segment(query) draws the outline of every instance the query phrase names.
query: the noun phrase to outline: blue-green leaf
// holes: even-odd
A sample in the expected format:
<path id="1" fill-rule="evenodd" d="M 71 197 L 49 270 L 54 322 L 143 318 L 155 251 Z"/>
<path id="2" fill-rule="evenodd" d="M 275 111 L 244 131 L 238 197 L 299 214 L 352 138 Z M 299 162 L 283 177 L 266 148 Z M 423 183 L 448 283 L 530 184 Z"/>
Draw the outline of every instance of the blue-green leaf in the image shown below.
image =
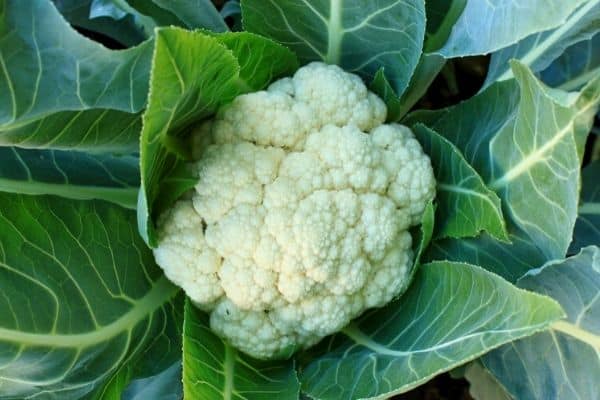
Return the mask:
<path id="1" fill-rule="evenodd" d="M 582 187 L 581 200 L 578 211 L 578 217 L 576 221 L 573 239 L 569 251 L 574 254 L 582 248 L 586 246 L 600 244 L 600 161 L 596 161 L 583 169 L 582 176 Z"/>
<path id="2" fill-rule="evenodd" d="M 600 31 L 600 0 L 589 0 L 572 14 L 559 26 L 553 29 L 531 35 L 516 44 L 501 50 L 493 54 L 490 63 L 488 75 L 484 87 L 496 81 L 509 79 L 513 77 L 513 71 L 509 63 L 510 59 L 518 59 L 522 64 L 526 65 L 534 72 L 539 72 L 549 66 L 551 62 L 559 57 L 569 47 L 579 42 L 590 40 L 592 36 Z"/>
<path id="3" fill-rule="evenodd" d="M 461 151 L 466 159 L 501 198 L 511 237 L 520 236 L 517 245 L 524 248 L 515 254 L 526 254 L 527 243 L 533 244 L 531 254 L 542 253 L 542 261 L 564 257 L 570 242 L 577 212 L 581 150 L 600 99 L 600 79 L 593 80 L 578 94 L 571 94 L 547 88 L 537 80 L 525 66 L 514 62 L 513 68 L 518 82 L 508 81 L 495 84 L 471 99 L 460 104 L 440 111 L 414 113 L 407 119 L 407 123 L 423 122 L 455 144 Z M 502 260 L 506 252 L 513 252 L 511 245 L 498 252 L 501 245 L 492 243 L 484 237 L 480 240 L 471 240 L 453 244 L 444 243 L 457 257 L 485 253 L 487 259 Z M 513 273 L 505 273 L 513 267 L 505 264 L 501 269 L 505 277 L 514 277 Z M 530 257 L 530 268 L 539 267 L 538 257 Z M 465 259 L 453 257 L 450 259 L 477 262 L 471 258 Z"/>
<path id="4" fill-rule="evenodd" d="M 70 151 L 23 149 L 12 147 L 0 147 L 0 191 L 36 195 L 50 194 L 78 200 L 98 199 L 110 201 L 128 208 L 135 208 L 138 194 L 139 182 L 139 159 L 134 156 L 121 156 L 90 154 Z"/>
<path id="5" fill-rule="evenodd" d="M 505 345 L 486 355 L 482 359 L 485 366 L 514 398 L 526 400 L 545 399 L 567 400 L 576 399 L 598 399 L 600 395 L 600 384 L 597 378 L 600 373 L 600 250 L 597 246 L 585 248 L 576 256 L 563 260 L 550 262 L 538 270 L 533 270 L 518 281 L 517 286 L 552 297 L 561 304 L 567 315 L 565 319 L 552 323 L 548 331 Z"/>
<path id="6" fill-rule="evenodd" d="M 0 4 L 0 17 L 3 22 L 0 26 L 0 145 L 17 145 L 21 147 L 50 148 L 126 152 L 136 151 L 140 125 L 139 113 L 145 104 L 147 95 L 152 43 L 146 42 L 128 50 L 112 51 L 80 35 L 70 27 L 49 0 L 35 0 L 24 2 L 6 0 Z"/>
<path id="7" fill-rule="evenodd" d="M 312 398 L 327 399 L 385 398 L 407 391 L 440 373 L 449 370 L 502 344 L 538 332 L 563 315 L 561 308 L 552 299 L 518 289 L 498 276 L 471 265 L 447 262 L 435 262 L 420 267 L 412 284 L 404 296 L 382 309 L 369 313 L 321 343 L 322 355 L 309 362 L 301 374 L 302 389 Z"/>
<path id="8" fill-rule="evenodd" d="M 600 75 L 600 31 L 588 40 L 583 40 L 571 46 L 547 68 L 540 73 L 541 79 L 548 85 L 569 91 L 578 90 L 596 76 Z"/>
<path id="9" fill-rule="evenodd" d="M 356 72 L 370 79 L 374 77 L 377 71 L 383 68 L 385 75 L 398 95 L 402 94 L 407 86 L 421 54 L 425 30 L 425 9 L 423 0 L 380 0 L 367 2 L 356 0 L 345 1 L 339 0 L 318 1 L 314 0 L 243 0 L 242 6 L 244 29 L 270 37 L 294 50 L 302 62 L 321 60 L 331 64 L 338 64 L 347 71 Z"/>
<path id="10" fill-rule="evenodd" d="M 225 399 L 248 400 L 298 400 L 300 386 L 295 370 L 293 360 L 281 361 L 269 361 L 257 360 L 240 353 L 236 349 L 220 338 L 209 329 L 209 316 L 195 308 L 188 300 L 185 307 L 185 314 L 183 348 L 183 380 L 185 397 L 191 399 L 216 400 Z"/>
<path id="11" fill-rule="evenodd" d="M 135 213 L 101 201 L 77 201 L 51 196 L 32 196 L 0 193 L 0 310 L 0 353 L 2 361 L 0 372 L 0 397 L 9 399 L 42 398 L 78 399 L 87 398 L 116 399 L 130 379 L 158 374 L 180 357 L 181 313 L 182 302 L 177 300 L 178 288 L 169 283 L 155 264 L 152 255 L 135 230 Z"/>
<path id="12" fill-rule="evenodd" d="M 485 230 L 499 240 L 507 241 L 508 237 L 499 199 L 495 193 L 486 187 L 482 179 L 477 173 L 466 161 L 458 149 L 450 142 L 422 124 L 412 127 L 416 137 L 421 144 L 425 153 L 429 155 L 436 176 L 437 188 L 436 198 L 437 202 L 436 234 L 437 238 L 451 237 L 456 238 L 477 236 L 481 231 Z"/>
<path id="13" fill-rule="evenodd" d="M 554 28 L 564 24 L 568 16 L 579 6 L 587 2 L 597 0 L 530 0 L 526 2 L 516 2 L 512 0 L 490 0 L 486 1 L 468 1 L 461 15 L 453 26 L 449 38 L 438 52 L 445 57 L 449 58 L 473 55 L 487 54 L 514 44 L 532 34 Z"/>
<path id="14" fill-rule="evenodd" d="M 54 0 L 54 3 L 58 10 L 69 23 L 74 27 L 81 28 L 107 36 L 127 47 L 135 46 L 145 40 L 147 37 L 142 28 L 135 21 L 132 15 L 116 20 L 108 16 L 100 17 L 90 18 L 91 6 L 92 0 Z"/>

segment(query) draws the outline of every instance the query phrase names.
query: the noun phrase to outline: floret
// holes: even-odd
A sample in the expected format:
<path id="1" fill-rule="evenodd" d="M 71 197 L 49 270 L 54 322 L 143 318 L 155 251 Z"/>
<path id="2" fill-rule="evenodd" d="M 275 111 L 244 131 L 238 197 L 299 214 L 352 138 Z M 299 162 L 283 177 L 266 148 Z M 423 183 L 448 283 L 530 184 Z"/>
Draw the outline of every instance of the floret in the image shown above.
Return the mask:
<path id="1" fill-rule="evenodd" d="M 206 135 L 194 142 L 203 144 L 193 152 L 199 157 L 193 166 L 199 179 L 191 198 L 180 200 L 158 220 L 159 245 L 154 251 L 156 259 L 170 280 L 182 287 L 193 302 L 211 313 L 211 328 L 241 350 L 257 358 L 283 357 L 298 349 L 310 346 L 325 336 L 337 331 L 368 308 L 383 306 L 404 290 L 408 283 L 412 261 L 410 227 L 418 224 L 425 206 L 435 195 L 435 181 L 429 160 L 408 128 L 397 124 L 384 124 L 386 109 L 384 103 L 367 89 L 359 78 L 335 66 L 313 63 L 298 70 L 294 77 L 275 82 L 267 90 L 240 96 L 219 111 L 214 119 L 201 125 L 196 133 Z"/>

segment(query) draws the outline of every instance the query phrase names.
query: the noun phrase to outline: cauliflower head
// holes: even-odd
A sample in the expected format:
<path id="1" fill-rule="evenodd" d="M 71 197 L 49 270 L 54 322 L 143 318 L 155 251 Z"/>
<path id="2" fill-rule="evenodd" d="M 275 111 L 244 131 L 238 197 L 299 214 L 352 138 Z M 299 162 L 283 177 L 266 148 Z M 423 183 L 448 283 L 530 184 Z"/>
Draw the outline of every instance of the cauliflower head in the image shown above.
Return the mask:
<path id="1" fill-rule="evenodd" d="M 244 352 L 260 359 L 286 357 L 298 349 L 307 347 L 342 328 L 366 309 L 385 305 L 407 287 L 412 261 L 410 227 L 418 224 L 425 207 L 435 194 L 435 181 L 430 162 L 408 127 L 396 124 L 384 124 L 387 109 L 381 99 L 369 92 L 359 77 L 332 65 L 312 63 L 297 71 L 293 77 L 276 81 L 267 90 L 239 96 L 219 111 L 215 118 L 199 126 L 194 133 L 194 170 L 199 180 L 192 194 L 178 201 L 158 219 L 159 246 L 154 250 L 155 258 L 170 280 L 182 287 L 196 305 L 210 313 L 211 329 Z"/>

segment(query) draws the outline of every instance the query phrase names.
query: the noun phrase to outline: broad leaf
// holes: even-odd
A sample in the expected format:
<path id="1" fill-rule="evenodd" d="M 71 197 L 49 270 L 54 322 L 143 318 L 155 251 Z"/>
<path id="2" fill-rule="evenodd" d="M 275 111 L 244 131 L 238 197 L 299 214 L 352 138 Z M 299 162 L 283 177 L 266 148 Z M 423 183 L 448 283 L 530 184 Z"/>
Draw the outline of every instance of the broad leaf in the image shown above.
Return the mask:
<path id="1" fill-rule="evenodd" d="M 469 393 L 472 398 L 476 400 L 512 400 L 512 396 L 507 393 L 505 388 L 501 385 L 489 371 L 483 367 L 479 361 L 475 361 L 468 364 L 465 368 L 464 377 L 469 383 Z"/>
<path id="2" fill-rule="evenodd" d="M 578 217 L 576 221 L 573 239 L 569 251 L 574 254 L 582 248 L 586 246 L 600 244 L 600 186 L 599 182 L 600 178 L 600 161 L 596 161 L 583 169 L 582 178 L 582 187 L 581 200 L 578 211 Z"/>
<path id="3" fill-rule="evenodd" d="M 176 16 L 190 29 L 197 28 L 204 28 L 216 32 L 223 32 L 228 30 L 223 18 L 216 9 L 211 0 L 181 0 L 177 1 L 167 0 L 150 0 L 155 4 L 160 7 L 171 12 Z"/>
<path id="4" fill-rule="evenodd" d="M 139 179 L 138 158 L 133 156 L 96 155 L 70 151 L 23 149 L 12 147 L 0 147 L 0 191 L 34 195 L 49 194 L 80 200 L 96 199 L 107 200 L 128 208 L 135 208 L 138 193 Z"/>
<path id="5" fill-rule="evenodd" d="M 382 398 L 406 391 L 424 382 L 443 371 L 447 371 L 500 345 L 520 337 L 527 336 L 543 329 L 564 314 L 558 304 L 548 298 L 518 289 L 497 276 L 477 267 L 460 263 L 438 262 L 422 266 L 406 294 L 397 301 L 382 309 L 367 314 L 321 344 L 326 353 L 309 363 L 303 370 L 301 376 L 302 388 L 309 396 L 322 399 Z"/>
<path id="6" fill-rule="evenodd" d="M 487 54 L 513 44 L 532 34 L 560 26 L 565 23 L 567 17 L 580 5 L 593 0 L 532 0 L 525 2 L 516 2 L 512 0 L 490 0 L 486 1 L 468 1 L 461 15 L 453 27 L 448 39 L 438 53 L 447 58 L 460 57 L 474 55 Z"/>
<path id="7" fill-rule="evenodd" d="M 269 81 L 282 75 L 291 74 L 297 67 L 297 60 L 289 50 L 267 39 L 248 33 L 228 33 L 220 35 L 212 35 L 199 32 L 191 32 L 176 28 L 162 28 L 157 31 L 150 86 L 149 104 L 143 118 L 144 122 L 141 140 L 141 170 L 142 188 L 138 204 L 138 222 L 140 232 L 149 245 L 156 245 L 151 218 L 162 208 L 155 205 L 160 192 L 168 188 L 167 198 L 172 200 L 194 185 L 194 177 L 182 166 L 182 160 L 189 157 L 189 150 L 184 139 L 195 124 L 214 113 L 218 107 L 241 93 L 258 90 L 267 85 Z M 238 63 L 237 57 L 243 58 L 243 63 Z M 161 206 L 169 206 L 163 201 Z"/>
<path id="8" fill-rule="evenodd" d="M 117 20 L 107 16 L 90 18 L 92 0 L 53 0 L 54 3 L 58 10 L 69 23 L 78 28 L 83 28 L 89 31 L 96 32 L 109 37 L 127 47 L 134 46 L 144 41 L 147 37 L 143 30 L 135 21 L 133 16 L 129 15 Z"/>
<path id="9" fill-rule="evenodd" d="M 578 90 L 587 83 L 594 77 L 600 75 L 600 32 L 597 32 L 591 39 L 578 42 L 570 47 L 547 68 L 540 73 L 541 79 L 548 85 L 569 91 Z"/>
<path id="10" fill-rule="evenodd" d="M 485 230 L 497 239 L 506 241 L 508 237 L 501 209 L 500 200 L 496 194 L 486 187 L 482 179 L 477 173 L 467 162 L 457 148 L 450 142 L 422 124 L 417 124 L 413 130 L 423 149 L 429 155 L 436 176 L 437 188 L 437 217 L 436 234 L 437 238 L 451 237 L 456 238 L 477 236 L 481 231 Z"/>
<path id="11" fill-rule="evenodd" d="M 24 2 L 6 0 L 0 7 L 0 13 L 3 23 L 0 28 L 0 141 L 2 145 L 13 144 L 25 147 L 75 148 L 83 150 L 128 152 L 136 150 L 138 140 L 139 116 L 135 115 L 145 106 L 152 46 L 150 41 L 128 50 L 113 51 L 85 38 L 72 29 L 55 8 L 49 0 L 35 0 Z"/>
<path id="12" fill-rule="evenodd" d="M 119 400 L 181 400 L 183 397 L 182 374 L 182 365 L 181 360 L 177 360 L 173 365 L 156 375 L 136 380 L 130 383 L 128 387 L 123 392 Z"/>
<path id="13" fill-rule="evenodd" d="M 313 0 L 243 0 L 242 4 L 243 22 L 245 29 L 273 38 L 294 50 L 302 62 L 321 60 L 331 64 L 338 64 L 347 71 L 356 72 L 371 79 L 383 67 L 386 76 L 398 95 L 404 91 L 419 60 L 425 31 L 425 12 L 423 0 L 380 0 L 367 2 L 355 0 L 344 1 L 340 0 L 317 1 Z"/>
<path id="14" fill-rule="evenodd" d="M 587 247 L 576 256 L 560 261 L 550 262 L 538 270 L 532 271 L 518 281 L 518 285 L 528 290 L 532 290 L 552 297 L 560 303 L 566 312 L 566 320 L 557 321 L 550 326 L 550 330 L 504 346 L 483 357 L 482 362 L 513 397 L 520 399 L 598 399 L 600 395 L 600 383 L 597 378 L 600 374 L 600 249 L 596 247 Z"/>
<path id="15" fill-rule="evenodd" d="M 269 399 L 294 400 L 298 399 L 300 386 L 295 372 L 293 360 L 283 361 L 259 361 L 240 353 L 234 348 L 214 334 L 209 328 L 209 317 L 187 301 L 185 307 L 185 314 L 183 348 L 183 380 L 185 397 L 191 399 L 217 400 L 224 399 L 253 400 Z"/>
<path id="16" fill-rule="evenodd" d="M 595 34 L 600 31 L 600 0 L 588 0 L 563 23 L 554 29 L 531 35 L 514 45 L 494 53 L 491 59 L 487 78 L 484 87 L 496 81 L 509 79 L 513 77 L 513 72 L 508 62 L 512 59 L 517 59 L 535 72 L 541 71 L 549 66 L 551 62 L 559 57 L 569 47 L 581 41 L 588 40 Z"/>
<path id="17" fill-rule="evenodd" d="M 583 90 L 576 100 L 566 103 L 553 92 L 549 91 L 534 78 L 529 70 L 520 64 L 513 62 L 513 71 L 521 87 L 521 99 L 518 112 L 513 123 L 507 125 L 490 141 L 490 151 L 494 164 L 490 187 L 500 193 L 513 221 L 530 237 L 548 258 L 563 258 L 570 243 L 577 212 L 580 165 L 576 134 L 576 129 L 580 117 L 595 113 L 600 97 L 600 76 Z"/>
<path id="18" fill-rule="evenodd" d="M 543 265 L 547 259 L 529 238 L 514 225 L 508 224 L 509 237 L 510 243 L 501 242 L 484 232 L 476 238 L 445 239 L 434 241 L 423 255 L 424 261 L 447 260 L 465 262 L 481 266 L 488 270 L 501 276 L 510 282 L 514 282 L 529 270 Z"/>
<path id="19" fill-rule="evenodd" d="M 120 392 L 129 379 L 157 374 L 173 363 L 179 356 L 179 308 L 182 304 L 176 301 L 177 288 L 170 284 L 155 265 L 151 254 L 135 231 L 135 213 L 101 201 L 76 201 L 50 196 L 31 196 L 0 193 L 0 307 L 3 311 L 0 315 L 0 392 L 4 398 L 42 397 L 67 399 L 92 398 L 117 399 L 111 393 Z"/>
<path id="20" fill-rule="evenodd" d="M 580 151 L 600 98 L 600 79 L 590 82 L 579 95 L 571 95 L 545 87 L 522 65 L 515 62 L 513 66 L 519 85 L 512 81 L 497 83 L 471 99 L 456 106 L 439 111 L 414 113 L 408 118 L 406 123 L 422 122 L 441 134 L 459 148 L 467 160 L 501 198 L 504 214 L 512 227 L 509 232 L 512 236 L 525 234 L 518 243 L 533 243 L 538 250 L 531 249 L 532 253 L 541 252 L 546 260 L 564 257 L 570 241 L 576 217 L 579 186 Z M 481 252 L 494 251 L 488 257 L 501 260 L 504 251 L 497 253 L 484 239 L 481 244 L 476 240 L 468 242 L 469 247 L 484 246 L 476 250 Z M 468 245 L 459 243 L 453 246 L 455 250 Z M 470 259 L 464 261 L 475 262 Z"/>

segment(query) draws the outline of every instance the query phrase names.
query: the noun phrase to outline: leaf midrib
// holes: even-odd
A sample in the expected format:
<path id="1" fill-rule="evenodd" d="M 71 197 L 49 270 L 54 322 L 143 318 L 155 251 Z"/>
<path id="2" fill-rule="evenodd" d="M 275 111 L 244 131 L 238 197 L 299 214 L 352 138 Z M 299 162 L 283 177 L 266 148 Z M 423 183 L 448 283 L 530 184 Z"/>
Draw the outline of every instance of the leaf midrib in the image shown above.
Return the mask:
<path id="1" fill-rule="evenodd" d="M 0 328 L 0 341 L 23 345 L 81 349 L 93 346 L 111 339 L 123 332 L 132 331 L 138 323 L 154 312 L 173 297 L 179 289 L 170 283 L 164 275 L 154 283 L 153 288 L 132 307 L 128 312 L 109 324 L 101 327 L 97 330 L 89 332 L 72 334 L 38 333 L 25 332 L 13 329 Z"/>
<path id="2" fill-rule="evenodd" d="M 0 178 L 0 191 L 32 195 L 53 195 L 78 200 L 89 200 L 96 199 L 109 201 L 129 209 L 135 209 L 137 203 L 138 191 L 138 187 L 110 187 L 90 185 L 77 185 L 65 183 L 52 183 L 28 180 L 17 180 L 5 178 Z"/>
<path id="3" fill-rule="evenodd" d="M 327 25 L 328 31 L 328 46 L 327 53 L 325 57 L 325 61 L 330 64 L 339 64 L 340 60 L 341 46 L 341 42 L 344 34 L 341 22 L 342 16 L 342 0 L 331 0 L 329 17 Z"/>
<path id="4" fill-rule="evenodd" d="M 547 327 L 548 323 L 543 323 L 528 325 L 519 328 L 507 329 L 492 329 L 470 333 L 445 342 L 439 343 L 429 347 L 407 351 L 395 350 L 379 343 L 375 341 L 353 324 L 349 325 L 341 331 L 345 335 L 357 344 L 366 348 L 380 355 L 395 357 L 407 357 L 422 353 L 428 353 L 441 350 L 450 346 L 475 338 L 482 337 L 490 333 L 499 334 L 505 334 L 512 338 L 521 336 L 523 332 L 535 332 Z M 489 348 L 494 346 L 486 346 Z"/>
<path id="5" fill-rule="evenodd" d="M 493 190 L 498 191 L 520 176 L 528 171 L 535 165 L 544 160 L 544 155 L 548 152 L 553 150 L 568 134 L 573 132 L 575 122 L 582 115 L 583 115 L 596 105 L 597 101 L 591 101 L 584 105 L 575 113 L 571 117 L 568 123 L 561 129 L 549 140 L 524 157 L 500 177 L 491 182 L 488 186 Z"/>
<path id="6" fill-rule="evenodd" d="M 588 344 L 594 348 L 600 351 L 600 336 L 588 331 L 584 330 L 579 326 L 562 320 L 552 323 L 550 326 L 551 329 L 562 333 Z"/>

